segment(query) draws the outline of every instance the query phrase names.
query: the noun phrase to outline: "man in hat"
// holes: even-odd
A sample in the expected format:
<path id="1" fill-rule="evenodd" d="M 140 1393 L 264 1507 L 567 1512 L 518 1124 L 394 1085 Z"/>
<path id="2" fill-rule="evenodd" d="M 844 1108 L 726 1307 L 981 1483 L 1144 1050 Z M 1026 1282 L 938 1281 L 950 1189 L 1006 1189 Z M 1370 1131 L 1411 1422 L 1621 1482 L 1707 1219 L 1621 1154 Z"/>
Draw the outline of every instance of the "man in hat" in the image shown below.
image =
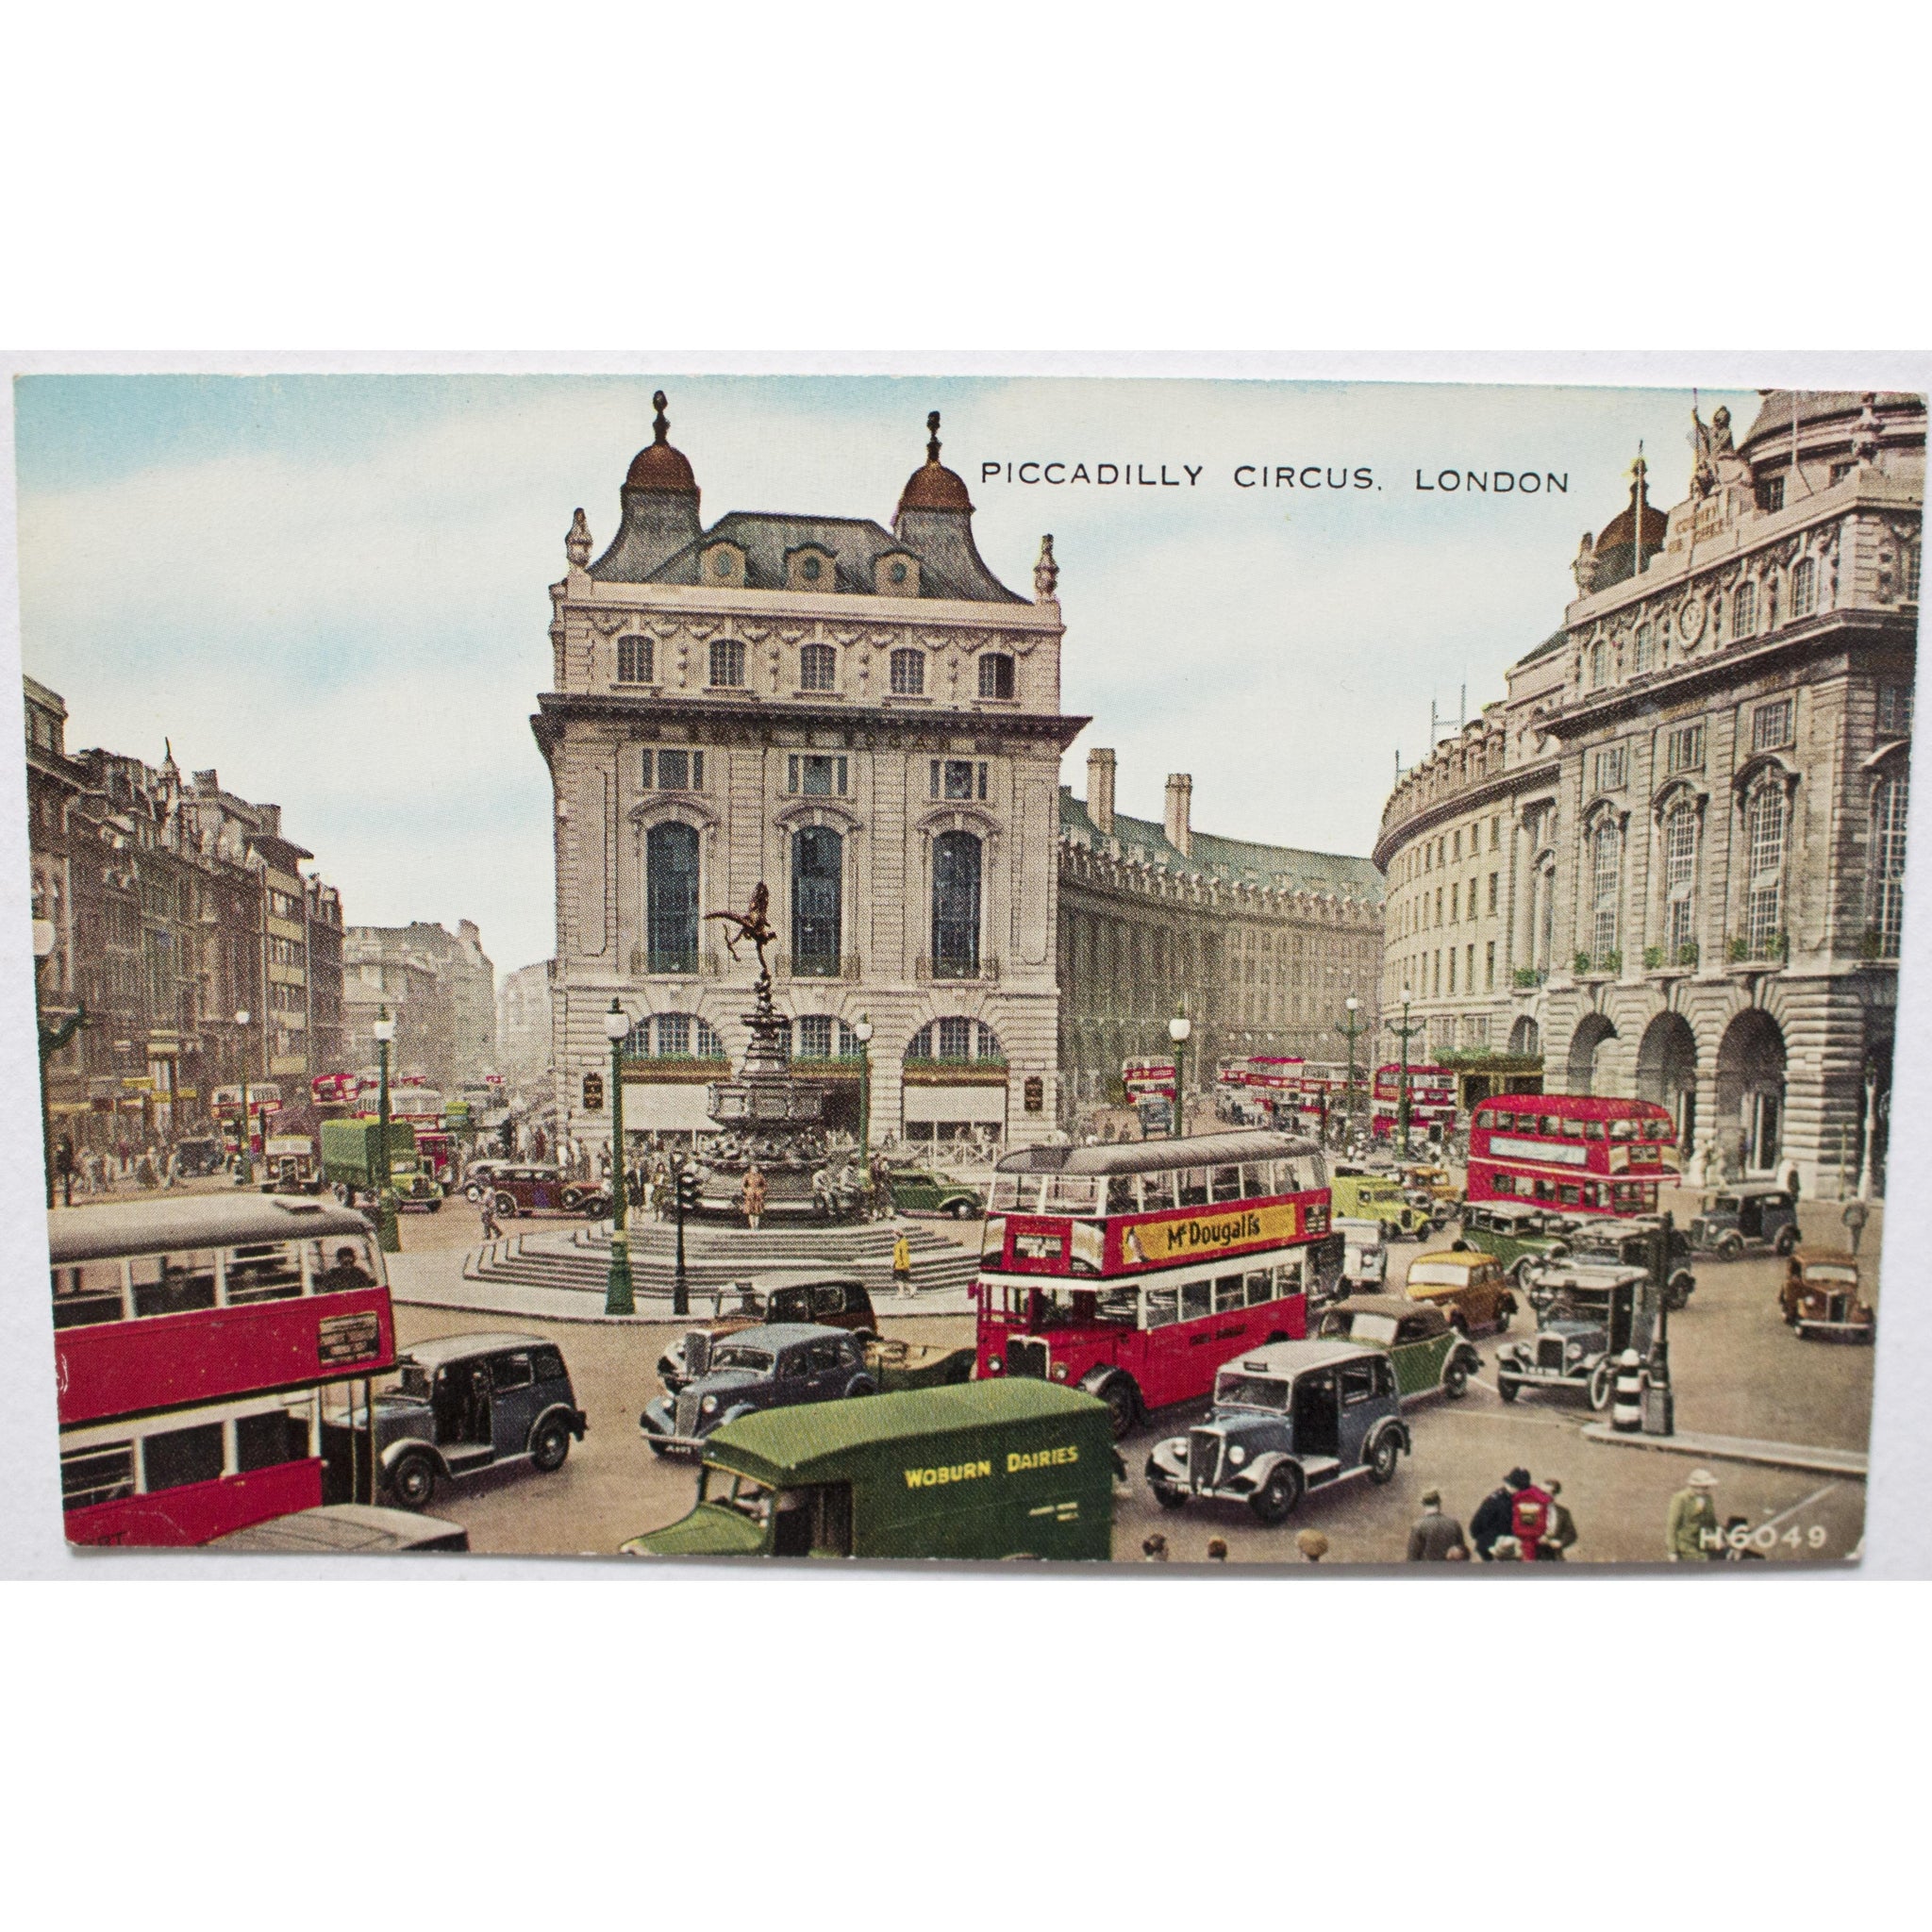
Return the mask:
<path id="1" fill-rule="evenodd" d="M 1406 1558 L 1410 1562 L 1448 1560 L 1452 1550 L 1460 1550 L 1466 1559 L 1467 1546 L 1463 1527 L 1457 1520 L 1442 1511 L 1441 1491 L 1432 1488 L 1424 1491 L 1422 1500 L 1424 1512 L 1410 1529 Z"/>
<path id="2" fill-rule="evenodd" d="M 1320 1562 L 1328 1553 L 1329 1543 L 1324 1534 L 1316 1529 L 1303 1529 L 1296 1535 L 1296 1546 L 1303 1559 L 1311 1564 Z"/>
<path id="3" fill-rule="evenodd" d="M 1723 1541 L 1714 1498 L 1716 1479 L 1708 1470 L 1699 1467 L 1691 1472 L 1685 1489 L 1674 1495 L 1670 1502 L 1666 1528 L 1666 1559 L 1673 1562 L 1716 1560 L 1723 1556 Z"/>
<path id="4" fill-rule="evenodd" d="M 1494 1546 L 1499 1538 L 1512 1534 L 1514 1498 L 1518 1487 L 1529 1484 L 1528 1472 L 1519 1468 L 1511 1471 L 1502 1485 L 1484 1499 L 1471 1519 L 1470 1533 L 1477 1557 L 1485 1562 L 1495 1560 Z"/>
<path id="5" fill-rule="evenodd" d="M 1566 1560 L 1566 1552 L 1579 1538 L 1572 1512 L 1560 1502 L 1561 1483 L 1554 1478 L 1545 1485 L 1550 1501 L 1548 1529 L 1537 1544 L 1536 1560 Z"/>
<path id="6" fill-rule="evenodd" d="M 1168 1546 L 1163 1534 L 1155 1531 L 1143 1540 L 1142 1548 L 1143 1559 L 1149 1562 L 1166 1563 L 1169 1559 Z"/>

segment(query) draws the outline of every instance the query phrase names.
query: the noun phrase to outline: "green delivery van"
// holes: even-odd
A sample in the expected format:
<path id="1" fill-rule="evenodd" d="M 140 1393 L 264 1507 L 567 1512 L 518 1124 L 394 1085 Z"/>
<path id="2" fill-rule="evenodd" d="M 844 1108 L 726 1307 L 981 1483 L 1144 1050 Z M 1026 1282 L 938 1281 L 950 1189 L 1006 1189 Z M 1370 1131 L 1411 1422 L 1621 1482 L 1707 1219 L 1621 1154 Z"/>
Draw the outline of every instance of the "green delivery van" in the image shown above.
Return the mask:
<path id="1" fill-rule="evenodd" d="M 1023 1378 L 1005 1379 L 776 1408 L 723 1424 L 706 1441 L 695 1507 L 683 1520 L 623 1545 L 628 1555 L 1090 1559 L 1110 1557 L 1114 1457 L 1111 1415 L 1099 1399 L 1058 1385 Z"/>

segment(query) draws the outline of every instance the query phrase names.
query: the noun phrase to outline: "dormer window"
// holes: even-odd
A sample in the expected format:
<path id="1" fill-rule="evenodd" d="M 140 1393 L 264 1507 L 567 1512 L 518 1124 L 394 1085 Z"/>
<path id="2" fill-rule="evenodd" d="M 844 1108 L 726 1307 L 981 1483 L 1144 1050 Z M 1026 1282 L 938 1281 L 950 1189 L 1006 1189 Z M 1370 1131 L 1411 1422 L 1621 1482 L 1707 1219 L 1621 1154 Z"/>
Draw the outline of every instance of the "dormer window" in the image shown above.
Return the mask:
<path id="1" fill-rule="evenodd" d="M 700 582 L 705 586 L 721 588 L 743 586 L 744 581 L 744 554 L 736 544 L 720 542 L 708 547 L 701 555 Z"/>
<path id="2" fill-rule="evenodd" d="M 1015 664 L 1012 656 L 998 651 L 983 654 L 979 660 L 979 694 L 982 699 L 1010 700 L 1015 694 Z"/>
<path id="3" fill-rule="evenodd" d="M 624 684 L 651 684 L 654 680 L 654 641 L 649 636 L 626 635 L 619 639 L 617 644 L 617 682 Z"/>
<path id="4" fill-rule="evenodd" d="M 788 588 L 811 591 L 829 591 L 835 589 L 836 558 L 834 554 L 820 547 L 808 545 L 788 552 L 786 559 Z"/>
<path id="5" fill-rule="evenodd" d="M 891 651 L 890 662 L 890 689 L 893 695 L 923 695 L 924 691 L 925 654 L 918 649 L 908 647 Z"/>
<path id="6" fill-rule="evenodd" d="M 746 647 L 742 641 L 720 640 L 712 642 L 709 648 L 709 682 L 712 688 L 737 689 L 744 687 L 746 673 Z"/>
<path id="7" fill-rule="evenodd" d="M 800 680 L 802 689 L 808 691 L 831 691 L 837 687 L 837 654 L 833 647 L 821 643 L 808 643 L 802 647 L 800 658 Z"/>
<path id="8" fill-rule="evenodd" d="M 874 591 L 881 596 L 916 597 L 920 594 L 920 567 L 918 558 L 905 553 L 888 553 L 875 560 L 874 567 Z"/>

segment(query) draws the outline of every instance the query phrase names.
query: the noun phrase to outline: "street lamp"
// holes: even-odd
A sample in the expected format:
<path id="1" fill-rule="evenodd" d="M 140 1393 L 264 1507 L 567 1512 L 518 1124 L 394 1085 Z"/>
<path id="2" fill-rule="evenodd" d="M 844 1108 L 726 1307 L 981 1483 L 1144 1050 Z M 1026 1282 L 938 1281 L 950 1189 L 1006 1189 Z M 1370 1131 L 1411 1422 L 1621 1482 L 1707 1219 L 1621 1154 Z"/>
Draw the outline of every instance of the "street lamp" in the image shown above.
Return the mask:
<path id="1" fill-rule="evenodd" d="M 399 1253 L 400 1247 L 396 1203 L 392 1186 L 391 1157 L 390 1047 L 395 1034 L 395 1024 L 382 1005 L 372 1028 L 378 1054 L 379 1081 L 378 1099 L 378 1145 L 376 1170 L 378 1247 L 385 1253 Z"/>
<path id="2" fill-rule="evenodd" d="M 1349 1051 L 1348 1071 L 1344 1100 L 1344 1110 L 1348 1121 L 1352 1125 L 1356 1109 L 1357 1069 L 1356 1049 L 1357 1037 L 1363 1029 L 1357 1017 L 1359 1007 L 1358 998 L 1351 992 L 1344 1001 L 1347 1019 L 1345 1024 L 1338 1024 L 1336 1030 L 1342 1032 L 1347 1040 Z"/>
<path id="3" fill-rule="evenodd" d="M 1409 1135 L 1410 1122 L 1409 1043 L 1412 1034 L 1423 1029 L 1409 1023 L 1409 1010 L 1413 997 L 1411 990 L 1405 985 L 1400 995 L 1403 1016 L 1401 1024 L 1388 1023 L 1390 1029 L 1401 1040 L 1401 1058 L 1398 1119 L 1402 1156 L 1407 1160 L 1410 1152 Z"/>
<path id="4" fill-rule="evenodd" d="M 244 1008 L 237 1010 L 235 1017 L 239 1039 L 241 1081 L 241 1116 L 237 1185 L 246 1186 L 252 1177 L 251 1144 L 247 1079 L 248 1046 L 246 1032 L 252 1018 L 250 1010 Z"/>
<path id="5" fill-rule="evenodd" d="M 1178 1138 L 1184 1137 L 1184 1049 L 1191 1031 L 1191 1024 L 1182 1006 L 1177 1006 L 1176 1014 L 1168 1022 L 1168 1032 L 1175 1053 L 1174 1134 Z"/>
<path id="6" fill-rule="evenodd" d="M 608 1316 L 626 1316 L 635 1314 L 634 1291 L 628 1252 L 627 1219 L 627 1182 L 625 1163 L 622 1064 L 622 1048 L 633 1026 L 619 999 L 614 995 L 603 1022 L 611 1051 L 612 1189 L 612 1235 L 605 1312 Z"/>
<path id="7" fill-rule="evenodd" d="M 860 1121 L 859 1124 L 861 1162 L 866 1185 L 870 1182 L 869 1128 L 870 1096 L 870 1073 L 869 1043 L 875 1030 L 868 1016 L 862 1013 L 852 1029 L 859 1047 L 861 1061 L 860 1092 Z"/>

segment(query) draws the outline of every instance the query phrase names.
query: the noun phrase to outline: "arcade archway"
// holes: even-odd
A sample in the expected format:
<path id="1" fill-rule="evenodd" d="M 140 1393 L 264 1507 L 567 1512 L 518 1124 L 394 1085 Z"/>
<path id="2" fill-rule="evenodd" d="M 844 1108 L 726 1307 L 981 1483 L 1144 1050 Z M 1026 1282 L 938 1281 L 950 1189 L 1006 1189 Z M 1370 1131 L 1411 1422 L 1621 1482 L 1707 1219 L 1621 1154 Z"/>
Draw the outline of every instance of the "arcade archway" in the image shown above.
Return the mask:
<path id="1" fill-rule="evenodd" d="M 1688 1159 L 1695 1130 L 1696 1041 L 1689 1023 L 1679 1013 L 1669 1012 L 1657 1014 L 1647 1026 L 1640 1043 L 1636 1073 L 1637 1097 L 1664 1105 L 1676 1124 L 1680 1149 Z"/>
<path id="2" fill-rule="evenodd" d="M 1593 1093 L 1598 1055 L 1605 1042 L 1617 1037 L 1615 1026 L 1602 1014 L 1590 1013 L 1581 1020 L 1572 1037 L 1568 1059 L 1565 1091 L 1573 1094 Z"/>
<path id="3" fill-rule="evenodd" d="M 1768 1012 L 1754 1008 L 1739 1014 L 1728 1026 L 1719 1046 L 1716 1072 L 1716 1131 L 1721 1150 L 1731 1172 L 1748 1174 L 1769 1174 L 1776 1171 L 1782 1149 L 1787 1057 L 1782 1029 Z"/>

